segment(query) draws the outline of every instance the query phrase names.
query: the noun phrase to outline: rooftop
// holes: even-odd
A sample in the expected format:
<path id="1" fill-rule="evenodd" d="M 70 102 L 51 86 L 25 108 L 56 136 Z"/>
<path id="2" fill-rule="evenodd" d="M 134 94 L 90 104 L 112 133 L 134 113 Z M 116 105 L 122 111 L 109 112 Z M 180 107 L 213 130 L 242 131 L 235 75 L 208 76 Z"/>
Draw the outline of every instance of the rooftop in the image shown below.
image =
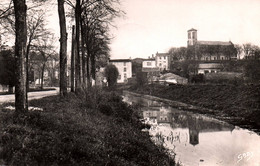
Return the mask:
<path id="1" fill-rule="evenodd" d="M 197 31 L 197 30 L 193 28 L 189 30 L 188 29 L 188 33 L 190 31 Z"/>
<path id="2" fill-rule="evenodd" d="M 197 68 L 202 69 L 218 69 L 222 68 L 222 65 L 218 63 L 206 63 L 204 64 L 199 64 L 199 67 Z"/>
<path id="3" fill-rule="evenodd" d="M 110 59 L 109 62 L 131 62 L 131 60 L 129 59 Z"/>
<path id="4" fill-rule="evenodd" d="M 168 53 L 158 53 L 157 51 L 156 56 L 168 56 L 170 54 Z"/>
<path id="5" fill-rule="evenodd" d="M 202 45 L 224 45 L 222 46 L 226 45 L 224 46 L 232 45 L 232 42 L 228 41 L 230 42 L 216 41 L 197 41 L 197 44 Z"/>

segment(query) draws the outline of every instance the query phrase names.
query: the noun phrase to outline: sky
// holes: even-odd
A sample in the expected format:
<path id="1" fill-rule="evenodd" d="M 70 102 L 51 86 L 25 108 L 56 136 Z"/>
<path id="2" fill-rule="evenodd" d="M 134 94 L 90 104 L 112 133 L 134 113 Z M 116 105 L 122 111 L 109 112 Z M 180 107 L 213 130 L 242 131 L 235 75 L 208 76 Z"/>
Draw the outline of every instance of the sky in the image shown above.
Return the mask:
<path id="1" fill-rule="evenodd" d="M 142 58 L 147 58 L 153 54 L 167 52 L 172 47 L 187 46 L 187 30 L 194 28 L 198 30 L 198 40 L 211 41 L 230 41 L 236 44 L 251 43 L 256 45 L 260 45 L 260 0 L 122 0 L 121 4 L 122 8 L 126 13 L 124 17 L 118 18 L 114 22 L 117 27 L 112 29 L 112 31 L 114 38 L 111 43 L 111 59 Z"/>
<path id="2" fill-rule="evenodd" d="M 211 41 L 230 41 L 236 44 L 251 43 L 260 46 L 260 0 L 121 0 L 121 8 L 126 14 L 120 18 L 116 18 L 113 24 L 117 27 L 111 29 L 111 34 L 114 35 L 110 45 L 111 51 L 111 59 L 146 58 L 158 52 L 161 53 L 167 52 L 172 47 L 187 46 L 187 30 L 194 28 L 198 30 L 198 40 Z M 55 32 L 57 40 L 57 47 L 59 44 L 59 23 L 56 0 L 52 0 L 46 8 L 50 11 L 48 14 L 48 28 L 54 32 Z M 68 39 L 68 55 L 70 55 L 71 22 L 67 22 L 68 28 L 67 30 L 69 34 Z"/>

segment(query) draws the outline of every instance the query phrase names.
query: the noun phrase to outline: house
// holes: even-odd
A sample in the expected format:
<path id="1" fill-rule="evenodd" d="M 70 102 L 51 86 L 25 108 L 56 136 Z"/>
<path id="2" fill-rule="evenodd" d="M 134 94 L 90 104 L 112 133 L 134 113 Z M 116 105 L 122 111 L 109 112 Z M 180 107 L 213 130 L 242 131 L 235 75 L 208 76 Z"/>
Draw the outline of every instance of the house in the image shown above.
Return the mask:
<path id="1" fill-rule="evenodd" d="M 116 59 L 112 60 L 109 60 L 109 64 L 110 63 L 116 66 L 118 70 L 119 74 L 117 82 L 120 83 L 124 83 L 128 81 L 129 80 L 127 79 L 132 77 L 132 61 L 129 59 Z"/>
<path id="2" fill-rule="evenodd" d="M 219 63 L 201 63 L 200 65 L 199 63 L 198 70 L 198 74 L 201 74 L 214 73 L 220 72 L 223 68 L 223 66 Z"/>
<path id="3" fill-rule="evenodd" d="M 237 55 L 237 53 L 236 49 L 234 45 L 231 41 L 225 42 L 227 41 L 199 41 L 197 38 L 197 30 L 192 28 L 193 29 L 188 30 L 188 34 L 187 49 L 190 59 L 204 61 L 218 61 L 235 59 Z"/>
<path id="4" fill-rule="evenodd" d="M 156 67 L 156 62 L 154 58 L 150 58 L 148 59 L 143 59 L 142 66 L 142 68 L 156 68 L 157 66 Z"/>
<path id="5" fill-rule="evenodd" d="M 165 70 L 169 70 L 169 65 L 170 67 L 169 62 L 169 54 L 167 53 L 159 53 L 157 52 L 155 56 L 156 65 L 159 69 L 161 71 Z"/>
<path id="6" fill-rule="evenodd" d="M 142 72 L 143 72 L 147 73 L 148 81 L 154 81 L 156 80 L 156 76 L 157 78 L 160 74 L 160 70 L 159 67 L 156 66 L 156 62 L 155 58 L 147 58 L 149 59 L 144 59 L 142 63 Z"/>

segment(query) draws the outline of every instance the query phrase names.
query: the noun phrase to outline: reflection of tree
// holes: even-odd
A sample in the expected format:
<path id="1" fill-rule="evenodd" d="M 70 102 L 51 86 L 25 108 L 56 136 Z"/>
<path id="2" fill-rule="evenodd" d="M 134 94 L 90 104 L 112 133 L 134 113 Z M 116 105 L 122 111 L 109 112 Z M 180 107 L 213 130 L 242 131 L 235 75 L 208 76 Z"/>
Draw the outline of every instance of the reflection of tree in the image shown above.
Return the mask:
<path id="1" fill-rule="evenodd" d="M 200 119 L 195 117 L 196 118 L 192 118 L 190 115 L 188 118 L 189 135 L 189 143 L 195 146 L 195 145 L 199 144 L 199 133 L 200 129 L 199 122 Z"/>

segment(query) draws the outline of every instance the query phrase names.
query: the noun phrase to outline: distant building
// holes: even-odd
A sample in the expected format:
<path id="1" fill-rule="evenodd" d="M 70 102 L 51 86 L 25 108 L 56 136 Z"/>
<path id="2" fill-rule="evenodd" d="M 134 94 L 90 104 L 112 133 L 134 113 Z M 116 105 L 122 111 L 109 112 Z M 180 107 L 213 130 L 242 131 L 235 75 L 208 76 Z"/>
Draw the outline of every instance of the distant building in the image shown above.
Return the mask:
<path id="1" fill-rule="evenodd" d="M 203 64 L 199 64 L 198 69 L 198 74 L 201 74 L 214 73 L 220 72 L 223 68 L 223 66 L 221 64 L 217 63 L 201 63 Z"/>
<path id="2" fill-rule="evenodd" d="M 129 80 L 127 79 L 132 77 L 132 61 L 129 59 L 116 59 L 112 60 L 109 60 L 109 64 L 110 63 L 116 66 L 118 70 L 119 74 L 117 82 L 120 83 L 124 83 L 128 81 Z"/>
<path id="3" fill-rule="evenodd" d="M 152 58 L 148 59 L 144 59 L 142 63 L 142 68 L 157 68 L 155 58 Z"/>
<path id="4" fill-rule="evenodd" d="M 227 42 L 221 41 L 198 41 L 197 36 L 197 30 L 192 28 L 193 29 L 188 30 L 188 38 L 187 45 L 188 53 L 191 59 L 195 60 L 208 61 L 228 60 L 235 59 L 237 55 L 237 53 L 236 49 L 234 45 L 231 41 Z"/>
<path id="5" fill-rule="evenodd" d="M 159 69 L 161 71 L 165 70 L 169 70 L 169 54 L 167 53 L 159 53 L 157 52 L 155 56 L 156 65 Z"/>

